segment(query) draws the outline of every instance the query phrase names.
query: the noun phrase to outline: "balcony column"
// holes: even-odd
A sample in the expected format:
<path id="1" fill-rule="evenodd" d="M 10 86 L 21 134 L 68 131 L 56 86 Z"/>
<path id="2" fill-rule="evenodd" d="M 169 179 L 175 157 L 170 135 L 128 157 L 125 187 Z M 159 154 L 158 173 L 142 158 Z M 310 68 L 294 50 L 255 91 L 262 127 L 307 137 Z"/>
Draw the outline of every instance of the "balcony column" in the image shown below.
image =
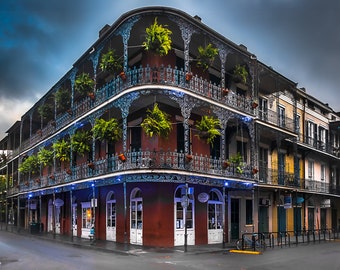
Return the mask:
<path id="1" fill-rule="evenodd" d="M 225 87 L 225 66 L 227 55 L 229 54 L 230 50 L 229 50 L 222 44 L 218 42 L 218 43 L 215 44 L 218 49 L 220 59 L 221 63 L 221 81 L 220 85 L 223 90 Z"/>
<path id="2" fill-rule="evenodd" d="M 103 48 L 103 45 L 102 45 L 96 49 L 92 48 L 95 50 L 90 52 L 90 57 L 89 57 L 92 62 L 93 67 L 94 81 L 95 82 L 94 87 L 94 93 L 96 90 L 96 84 L 97 72 L 97 68 L 99 60 L 99 57 L 101 52 Z"/>
<path id="3" fill-rule="evenodd" d="M 20 230 L 20 228 L 19 228 L 21 220 L 20 219 L 20 197 L 18 194 L 17 199 L 17 229 L 18 233 Z"/>
<path id="4" fill-rule="evenodd" d="M 73 216 L 74 215 L 73 210 L 73 199 L 72 190 L 73 186 L 70 190 L 69 194 L 70 204 L 70 236 L 72 243 L 73 241 L 73 224 L 74 226 L 73 221 L 74 221 Z"/>
<path id="5" fill-rule="evenodd" d="M 250 151 L 250 162 L 251 170 L 256 167 L 257 169 L 258 167 L 258 140 L 256 126 L 254 121 L 252 120 L 248 121 L 244 121 L 247 126 L 249 131 L 249 135 L 251 140 Z M 254 178 L 258 176 L 254 175 Z"/>
<path id="6" fill-rule="evenodd" d="M 178 103 L 181 110 L 181 113 L 183 117 L 184 135 L 184 150 L 185 154 L 187 154 L 191 152 L 189 142 L 189 120 L 191 113 L 192 109 L 196 106 L 194 105 L 200 103 L 192 98 L 190 98 L 187 94 L 182 97 L 180 97 L 175 95 L 171 95 L 170 98 L 174 100 Z"/>
<path id="7" fill-rule="evenodd" d="M 178 25 L 181 31 L 183 42 L 184 40 L 184 73 L 189 72 L 189 60 L 190 62 L 189 55 L 189 46 L 191 39 L 192 34 L 196 32 L 193 25 L 189 24 L 186 22 L 176 17 L 172 19 L 178 24 Z"/>
<path id="8" fill-rule="evenodd" d="M 134 16 L 121 26 L 119 28 L 116 32 L 116 35 L 121 35 L 123 40 L 124 50 L 124 56 L 123 67 L 124 71 L 126 71 L 128 67 L 128 41 L 130 37 L 130 33 L 133 26 L 140 18 L 142 16 L 138 15 L 136 16 Z"/>
<path id="9" fill-rule="evenodd" d="M 15 149 L 17 147 L 16 144 L 14 133 L 11 138 L 9 135 L 9 147 L 13 147 L 11 148 L 8 149 Z M 19 133 L 20 131 L 19 138 L 19 145 L 20 147 L 22 143 L 23 133 L 23 127 L 24 121 L 20 121 L 20 129 Z"/>
<path id="10" fill-rule="evenodd" d="M 100 111 L 97 113 L 95 113 L 90 116 L 89 117 L 89 122 L 91 126 L 91 130 L 93 128 L 95 124 L 95 120 L 98 119 L 99 119 L 102 114 L 102 112 Z M 95 159 L 95 142 L 96 140 L 94 136 L 92 134 L 92 147 L 91 145 L 92 151 L 92 156 L 90 157 L 93 162 Z"/>
<path id="11" fill-rule="evenodd" d="M 258 99 L 258 65 L 257 58 L 255 55 L 251 55 L 250 57 L 249 66 L 249 72 L 251 76 L 251 95 L 254 101 Z"/>
<path id="12" fill-rule="evenodd" d="M 226 159 L 226 149 L 225 136 L 228 120 L 235 114 L 233 113 L 225 110 L 219 107 L 215 109 L 214 108 L 214 112 L 218 118 L 220 122 L 221 126 L 221 135 L 220 156 L 220 160 L 223 161 Z"/>
<path id="13" fill-rule="evenodd" d="M 32 111 L 29 115 L 29 129 L 30 135 L 29 133 L 30 143 L 33 141 L 31 141 L 32 139 L 32 123 L 33 115 Z"/>
<path id="14" fill-rule="evenodd" d="M 122 114 L 123 130 L 123 152 L 126 152 L 127 150 L 127 118 L 129 114 L 129 109 L 131 105 L 135 100 L 139 98 L 140 94 L 135 92 L 133 93 L 131 93 L 120 98 L 118 100 L 114 102 L 114 106 L 120 108 Z"/>
<path id="15" fill-rule="evenodd" d="M 73 151 L 72 142 L 70 145 L 70 168 L 72 172 L 73 158 Z M 68 134 L 70 138 L 70 143 L 71 141 L 71 137 L 75 134 L 77 127 L 74 127 L 74 126 L 68 130 Z"/>
<path id="16" fill-rule="evenodd" d="M 71 84 L 71 110 L 73 109 L 74 99 L 74 87 L 76 75 L 78 71 L 78 69 L 77 68 L 73 68 L 69 77 Z"/>

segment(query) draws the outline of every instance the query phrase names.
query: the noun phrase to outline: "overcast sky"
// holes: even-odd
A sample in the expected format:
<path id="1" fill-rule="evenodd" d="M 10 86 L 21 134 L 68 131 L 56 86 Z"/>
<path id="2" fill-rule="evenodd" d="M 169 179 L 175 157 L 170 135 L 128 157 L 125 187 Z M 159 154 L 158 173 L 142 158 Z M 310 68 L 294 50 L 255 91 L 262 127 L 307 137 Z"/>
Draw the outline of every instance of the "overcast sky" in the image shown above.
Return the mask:
<path id="1" fill-rule="evenodd" d="M 330 105 L 336 112 L 340 111 L 340 1 L 334 0 L 221 0 L 198 1 L 194 0 L 122 0 L 0 0 L 0 139 L 4 137 L 7 130 L 45 93 L 71 68 L 73 64 L 98 38 L 98 31 L 106 24 L 112 24 L 124 13 L 133 9 L 145 6 L 168 6 L 182 10 L 192 16 L 197 15 L 201 17 L 203 23 L 237 44 L 244 44 L 259 60 L 293 81 L 298 83 L 298 87 L 305 87 L 309 94 Z"/>

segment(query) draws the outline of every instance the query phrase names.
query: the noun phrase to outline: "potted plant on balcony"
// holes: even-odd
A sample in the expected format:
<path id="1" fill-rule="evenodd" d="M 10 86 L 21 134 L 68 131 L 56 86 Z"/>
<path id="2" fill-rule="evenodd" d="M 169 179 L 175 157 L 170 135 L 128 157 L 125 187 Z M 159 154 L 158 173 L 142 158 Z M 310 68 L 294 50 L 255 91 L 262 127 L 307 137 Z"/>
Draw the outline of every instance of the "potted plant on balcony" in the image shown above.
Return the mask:
<path id="1" fill-rule="evenodd" d="M 126 160 L 126 156 L 122 153 L 118 155 L 118 159 L 122 162 L 125 162 Z"/>
<path id="2" fill-rule="evenodd" d="M 24 159 L 21 164 L 20 164 L 18 169 L 20 173 L 27 174 L 31 172 L 33 174 L 37 173 L 39 170 L 39 163 L 37 155 L 35 155 L 33 154 Z"/>
<path id="3" fill-rule="evenodd" d="M 107 52 L 102 55 L 101 60 L 99 66 L 102 71 L 106 71 L 113 75 L 122 70 L 122 63 L 118 56 L 115 54 L 115 50 L 113 49 L 109 49 Z"/>
<path id="4" fill-rule="evenodd" d="M 242 155 L 239 152 L 235 155 L 231 156 L 229 160 L 232 164 L 234 169 L 236 169 L 236 173 L 242 174 L 243 172 L 244 163 L 243 165 L 243 159 Z"/>
<path id="5" fill-rule="evenodd" d="M 44 103 L 38 107 L 38 112 L 42 119 L 47 119 L 52 117 L 52 107 L 51 105 L 47 103 Z"/>
<path id="6" fill-rule="evenodd" d="M 82 96 L 88 95 L 91 99 L 93 97 L 94 99 L 94 87 L 95 83 L 88 73 L 81 73 L 76 77 L 74 86 L 76 91 Z"/>
<path id="7" fill-rule="evenodd" d="M 116 118 L 111 118 L 110 120 L 106 120 L 101 118 L 100 119 L 96 119 L 95 123 L 92 129 L 92 132 L 95 139 L 102 140 L 106 140 L 110 142 L 115 142 L 121 139 L 122 134 L 122 130 Z"/>
<path id="8" fill-rule="evenodd" d="M 161 56 L 164 56 L 168 54 L 171 49 L 172 42 L 171 37 L 172 31 L 167 28 L 168 27 L 161 25 L 163 24 L 158 24 L 157 17 L 156 17 L 153 24 L 146 28 L 145 33 L 146 31 L 146 36 L 145 40 L 142 45 L 146 51 L 151 51 Z"/>
<path id="9" fill-rule="evenodd" d="M 84 156 L 85 153 L 90 151 L 90 147 L 91 137 L 89 133 L 89 131 L 81 130 L 77 130 L 71 137 L 71 146 L 73 151 L 81 155 L 82 156 Z"/>
<path id="10" fill-rule="evenodd" d="M 59 140 L 54 143 L 53 143 L 52 147 L 54 151 L 55 157 L 59 159 L 61 162 L 70 161 L 70 143 L 68 140 L 62 139 L 60 140 Z"/>
<path id="11" fill-rule="evenodd" d="M 45 148 L 41 148 L 37 154 L 39 164 L 40 164 L 44 167 L 51 165 L 53 158 L 53 151 Z"/>
<path id="12" fill-rule="evenodd" d="M 145 40 L 142 45 L 146 53 L 143 53 L 142 64 L 144 66 L 148 65 L 152 67 L 159 67 L 162 63 L 165 67 L 169 65 L 174 66 L 176 63 L 176 57 L 172 50 L 172 41 L 171 37 L 172 31 L 168 29 L 166 25 L 159 24 L 157 17 L 156 17 L 151 25 L 144 30 L 146 35 Z"/>
<path id="13" fill-rule="evenodd" d="M 215 59 L 215 58 L 218 54 L 218 49 L 214 47 L 211 43 L 210 43 L 205 46 L 206 47 L 200 46 L 198 48 L 198 53 L 197 62 L 196 66 L 201 68 L 204 72 L 208 70 L 208 69 L 213 63 Z"/>
<path id="14" fill-rule="evenodd" d="M 167 138 L 172 129 L 172 124 L 170 120 L 170 116 L 166 113 L 159 109 L 158 105 L 159 104 L 155 103 L 152 110 L 148 109 L 147 111 L 147 115 L 144 119 L 141 124 L 141 126 L 146 134 L 148 135 L 146 136 L 152 137 L 156 135 Z"/>
<path id="15" fill-rule="evenodd" d="M 207 116 L 205 115 L 201 117 L 201 118 L 196 124 L 196 129 L 198 130 L 198 134 L 195 136 L 197 136 L 201 139 L 206 140 L 207 143 L 213 145 L 214 140 L 216 137 L 221 135 L 219 128 L 220 128 L 220 123 L 219 119 L 212 116 Z"/>
<path id="16" fill-rule="evenodd" d="M 244 65 L 241 65 L 237 64 L 234 69 L 233 74 L 233 79 L 235 83 L 241 83 L 246 84 L 247 82 L 248 75 L 248 71 L 246 69 Z"/>
<path id="17" fill-rule="evenodd" d="M 56 105 L 59 110 L 64 111 L 70 109 L 71 103 L 71 92 L 67 89 L 63 88 L 59 88 L 54 95 L 55 97 Z"/>

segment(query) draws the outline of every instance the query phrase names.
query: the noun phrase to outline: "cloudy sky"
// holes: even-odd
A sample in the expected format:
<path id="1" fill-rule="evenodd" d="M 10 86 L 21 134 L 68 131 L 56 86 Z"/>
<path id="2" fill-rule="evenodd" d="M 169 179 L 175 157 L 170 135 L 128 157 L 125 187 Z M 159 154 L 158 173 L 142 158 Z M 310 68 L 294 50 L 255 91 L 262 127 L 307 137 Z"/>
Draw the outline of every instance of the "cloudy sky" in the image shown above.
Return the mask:
<path id="1" fill-rule="evenodd" d="M 112 24 L 124 13 L 136 8 L 153 5 L 174 7 L 184 11 L 190 15 L 198 15 L 206 25 L 238 44 L 243 44 L 263 62 L 293 81 L 298 83 L 298 87 L 305 87 L 308 93 L 329 104 L 336 112 L 340 111 L 340 1 L 330 0 L 222 0 L 199 1 L 195 0 L 122 0 L 0 0 L 0 139 L 4 137 L 7 130 L 45 93 L 71 68 L 73 64 L 98 38 L 98 31 L 106 24 Z"/>

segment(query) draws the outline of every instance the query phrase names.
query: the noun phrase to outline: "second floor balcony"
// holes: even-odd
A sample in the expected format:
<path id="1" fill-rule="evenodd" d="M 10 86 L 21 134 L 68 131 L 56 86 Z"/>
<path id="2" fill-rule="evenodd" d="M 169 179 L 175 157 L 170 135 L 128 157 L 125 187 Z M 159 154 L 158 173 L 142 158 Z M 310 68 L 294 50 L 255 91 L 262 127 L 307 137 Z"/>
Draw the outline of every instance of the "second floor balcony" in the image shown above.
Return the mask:
<path id="1" fill-rule="evenodd" d="M 129 152 L 131 151 L 121 154 L 117 154 L 111 157 L 103 158 L 69 167 L 62 166 L 55 169 L 48 174 L 31 176 L 24 176 L 21 181 L 10 189 L 8 194 L 12 195 L 20 191 L 21 192 L 34 190 L 56 186 L 62 184 L 75 182 L 81 180 L 90 180 L 99 176 L 104 177 L 113 177 L 109 174 L 133 174 L 144 173 L 175 174 L 179 172 L 190 175 L 195 174 L 208 177 L 212 179 L 220 179 L 222 182 L 229 179 L 243 182 L 255 181 L 256 178 L 250 165 L 242 164 L 241 168 L 233 164 L 226 165 L 225 161 L 205 156 L 192 154 L 188 155 L 181 153 L 169 151 L 166 152 L 162 151 L 143 151 Z"/>

